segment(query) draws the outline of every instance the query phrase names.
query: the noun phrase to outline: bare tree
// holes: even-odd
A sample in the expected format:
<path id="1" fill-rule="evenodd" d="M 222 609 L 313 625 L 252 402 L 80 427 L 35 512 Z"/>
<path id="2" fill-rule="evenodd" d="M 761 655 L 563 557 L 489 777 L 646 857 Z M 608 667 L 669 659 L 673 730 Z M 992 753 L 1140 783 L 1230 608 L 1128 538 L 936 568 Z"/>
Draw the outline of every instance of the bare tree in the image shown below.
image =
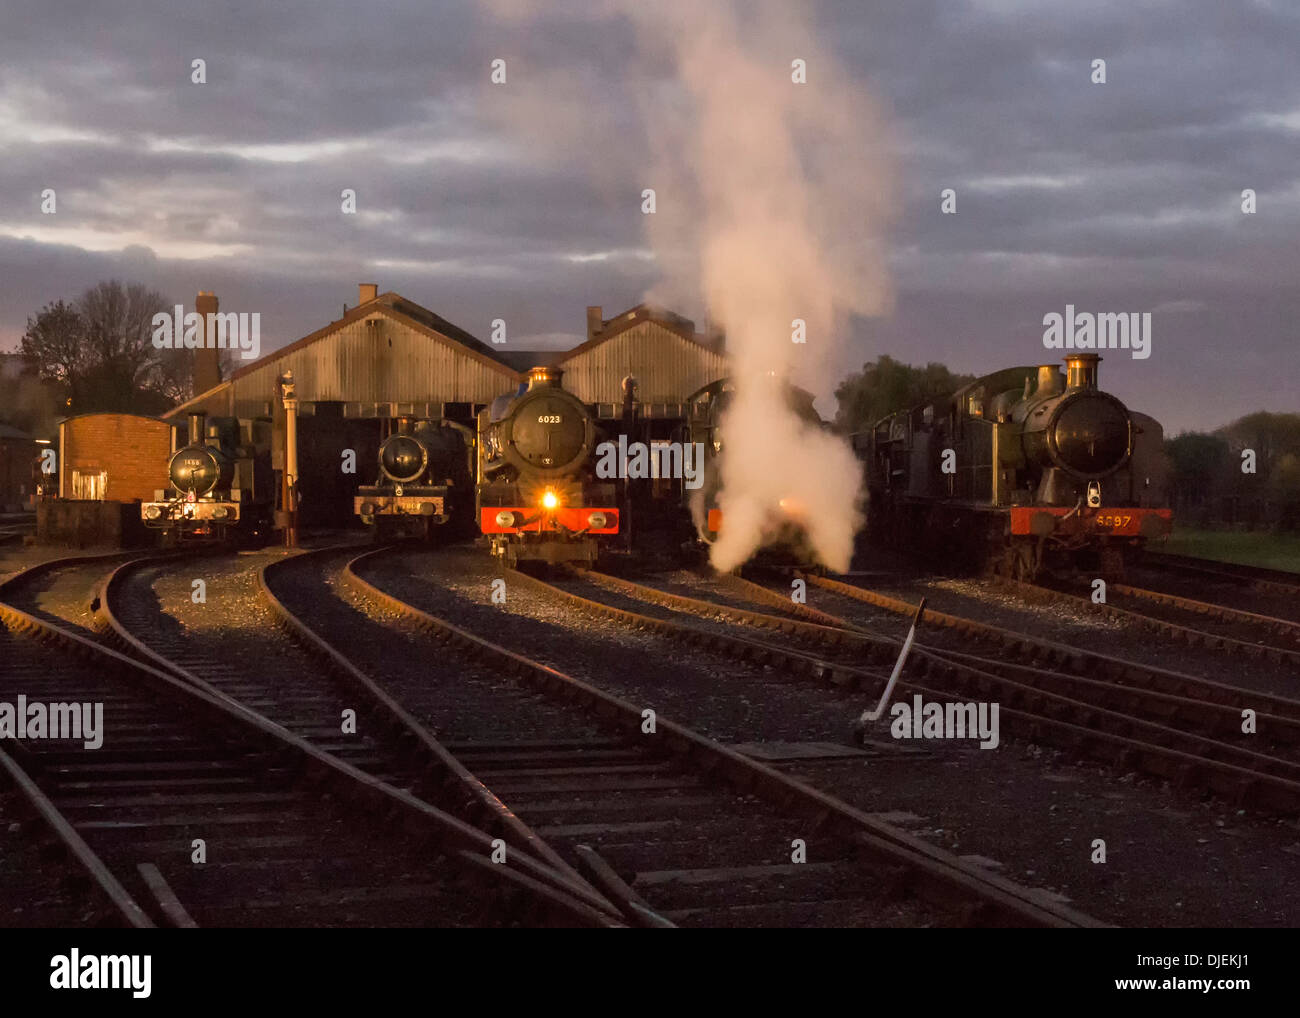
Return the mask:
<path id="1" fill-rule="evenodd" d="M 125 286 L 114 279 L 89 288 L 77 301 L 77 308 L 84 322 L 92 361 L 95 365 L 93 380 L 104 409 L 132 409 L 137 397 L 147 390 L 158 391 L 159 354 L 167 352 L 155 349 L 152 342 L 152 323 L 154 314 L 168 310 L 167 300 L 161 295 L 138 284 Z"/>
<path id="2" fill-rule="evenodd" d="M 76 309 L 61 300 L 47 305 L 35 318 L 28 317 L 26 332 L 22 338 L 20 350 L 27 364 L 44 379 L 65 387 L 70 393 L 76 389 L 91 367 L 92 360 L 86 338 L 85 323 Z"/>
<path id="3" fill-rule="evenodd" d="M 43 380 L 57 384 L 63 391 L 66 411 L 74 414 L 100 410 L 157 413 L 173 405 L 178 396 L 173 376 L 189 370 L 189 358 L 182 352 L 155 349 L 152 342 L 153 315 L 170 309 L 165 297 L 139 284 L 126 286 L 115 280 L 96 284 L 70 305 L 60 301 L 46 306 L 28 325 L 21 349 L 27 362 Z"/>

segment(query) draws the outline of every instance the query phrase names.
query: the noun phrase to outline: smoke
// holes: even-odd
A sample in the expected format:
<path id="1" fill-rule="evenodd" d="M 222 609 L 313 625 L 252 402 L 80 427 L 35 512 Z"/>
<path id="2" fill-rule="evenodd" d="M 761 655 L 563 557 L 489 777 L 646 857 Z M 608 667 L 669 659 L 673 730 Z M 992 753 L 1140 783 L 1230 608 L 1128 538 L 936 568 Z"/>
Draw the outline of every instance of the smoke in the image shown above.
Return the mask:
<path id="1" fill-rule="evenodd" d="M 861 467 L 845 441 L 801 420 L 783 395 L 786 381 L 822 393 L 833 387 L 828 375 L 849 314 L 885 314 L 891 301 L 882 243 L 890 202 L 881 119 L 862 85 L 849 77 L 824 45 L 834 30 L 822 25 L 822 39 L 813 39 L 807 5 L 780 0 L 741 3 L 737 0 L 609 0 L 588 6 L 632 31 L 633 48 L 621 54 L 648 145 L 633 180 L 655 191 L 656 212 L 643 217 L 662 278 L 646 299 L 669 308 L 707 308 L 710 318 L 725 329 L 735 396 L 722 424 L 721 535 L 710 556 L 716 569 L 738 566 L 788 521 L 801 521 L 816 557 L 835 570 L 847 570 L 860 515 Z M 623 139 L 611 136 L 598 150 L 604 173 Z M 806 83 L 795 83 L 795 61 L 801 61 Z M 803 323 L 803 342 L 796 342 L 796 319 Z"/>

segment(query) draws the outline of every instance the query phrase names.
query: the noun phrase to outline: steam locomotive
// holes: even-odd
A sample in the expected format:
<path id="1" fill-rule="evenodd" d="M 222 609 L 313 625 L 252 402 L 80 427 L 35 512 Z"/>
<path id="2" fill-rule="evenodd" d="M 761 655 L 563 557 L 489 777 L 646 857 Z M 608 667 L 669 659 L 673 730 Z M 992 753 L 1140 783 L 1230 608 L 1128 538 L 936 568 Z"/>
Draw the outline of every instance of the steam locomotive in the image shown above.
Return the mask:
<path id="1" fill-rule="evenodd" d="M 383 440 L 378 451 L 378 476 L 374 485 L 359 487 L 354 498 L 354 511 L 365 524 L 373 526 L 376 540 L 384 541 L 407 536 L 429 539 L 437 528 L 468 507 L 457 504 L 468 499 L 474 433 L 467 426 L 450 421 L 419 420 L 403 417 L 398 419 L 396 432 Z"/>
<path id="2" fill-rule="evenodd" d="M 689 414 L 686 426 L 686 441 L 704 447 L 703 485 L 697 492 L 685 492 L 698 535 L 706 543 L 714 543 L 723 527 L 723 513 L 719 503 L 724 444 L 722 427 L 725 416 L 735 397 L 735 384 L 729 379 L 721 379 L 699 390 L 689 398 Z M 792 499 L 783 498 L 770 508 L 770 531 L 766 547 L 798 552 L 797 558 L 809 558 L 799 520 L 801 507 Z M 827 426 L 815 409 L 813 394 L 790 384 L 781 385 L 782 396 L 787 406 L 799 419 L 819 429 Z"/>
<path id="3" fill-rule="evenodd" d="M 154 501 L 141 503 L 141 519 L 146 527 L 159 531 L 164 544 L 263 539 L 270 532 L 274 509 L 274 487 L 270 459 L 271 421 L 267 418 L 241 419 L 220 417 L 209 419 L 202 413 L 190 413 L 188 420 L 188 443 L 171 455 L 167 469 L 170 488 L 157 490 Z"/>
<path id="4" fill-rule="evenodd" d="M 523 561 L 595 563 L 603 543 L 617 538 L 621 521 L 615 484 L 597 479 L 594 464 L 599 429 L 588 406 L 561 386 L 562 370 L 537 366 L 529 371 L 526 390 L 499 397 L 478 415 L 476 451 L 477 520 L 494 553 L 511 567 Z"/>
<path id="5" fill-rule="evenodd" d="M 853 436 L 855 448 L 866 461 L 869 534 L 879 543 L 922 550 L 947 561 L 955 560 L 1030 581 L 1046 568 L 1096 568 L 1107 577 L 1122 577 L 1126 558 L 1149 539 L 1166 535 L 1170 528 L 1162 427 L 1152 417 L 1129 410 L 1118 398 L 1098 388 L 1099 355 L 1087 353 L 1067 356 L 1065 376 L 1055 364 L 1012 368 L 984 376 L 945 399 L 886 416 L 870 431 Z"/>

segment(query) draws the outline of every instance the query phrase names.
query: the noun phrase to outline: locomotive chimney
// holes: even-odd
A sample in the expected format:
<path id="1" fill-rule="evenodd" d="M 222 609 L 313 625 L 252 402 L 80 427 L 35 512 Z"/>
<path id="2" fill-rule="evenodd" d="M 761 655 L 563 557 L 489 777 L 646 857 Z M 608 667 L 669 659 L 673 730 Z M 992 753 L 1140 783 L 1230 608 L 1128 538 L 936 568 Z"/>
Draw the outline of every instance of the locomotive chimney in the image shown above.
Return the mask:
<path id="1" fill-rule="evenodd" d="M 560 379 L 564 373 L 562 369 L 554 367 L 536 366 L 528 371 L 528 390 L 544 387 L 555 387 L 559 385 Z"/>
<path id="2" fill-rule="evenodd" d="M 378 293 L 378 287 L 376 283 L 361 283 L 359 286 L 359 304 L 364 304 L 370 301 L 377 299 Z"/>
<path id="3" fill-rule="evenodd" d="M 209 322 L 209 316 L 218 313 L 218 300 L 215 294 L 211 292 L 200 291 L 195 300 L 195 309 L 201 319 L 202 345 L 193 351 L 192 374 L 193 394 L 197 396 L 217 386 L 220 382 L 219 352 L 215 345 L 215 322 Z"/>
<path id="4" fill-rule="evenodd" d="M 1067 388 L 1072 390 L 1077 389 L 1097 390 L 1098 386 L 1098 365 L 1101 359 L 1100 355 L 1089 353 L 1085 354 L 1072 354 L 1066 358 L 1067 372 Z"/>
<path id="5" fill-rule="evenodd" d="M 204 442 L 206 413 L 202 411 L 188 413 L 188 445 L 202 445 Z"/>

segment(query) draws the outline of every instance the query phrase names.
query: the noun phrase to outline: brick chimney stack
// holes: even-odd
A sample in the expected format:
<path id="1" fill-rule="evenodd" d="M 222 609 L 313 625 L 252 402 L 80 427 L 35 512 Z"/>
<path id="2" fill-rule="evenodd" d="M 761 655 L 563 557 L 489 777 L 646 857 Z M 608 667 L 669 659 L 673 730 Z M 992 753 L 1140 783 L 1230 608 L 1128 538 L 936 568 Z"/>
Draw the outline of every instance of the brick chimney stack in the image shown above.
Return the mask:
<path id="1" fill-rule="evenodd" d="M 217 314 L 218 300 L 215 294 L 211 292 L 200 291 L 195 300 L 195 309 L 202 319 L 202 333 L 204 340 L 202 347 L 194 351 L 192 374 L 193 387 L 195 397 L 220 384 L 219 351 L 213 344 L 215 340 L 215 323 L 209 324 L 208 314 Z"/>
<path id="2" fill-rule="evenodd" d="M 604 324 L 602 316 L 602 306 L 587 306 L 587 339 L 590 340 L 600 333 Z"/>
<path id="3" fill-rule="evenodd" d="M 361 283 L 359 286 L 359 304 L 364 304 L 377 298 L 378 294 L 378 285 L 375 283 Z"/>

